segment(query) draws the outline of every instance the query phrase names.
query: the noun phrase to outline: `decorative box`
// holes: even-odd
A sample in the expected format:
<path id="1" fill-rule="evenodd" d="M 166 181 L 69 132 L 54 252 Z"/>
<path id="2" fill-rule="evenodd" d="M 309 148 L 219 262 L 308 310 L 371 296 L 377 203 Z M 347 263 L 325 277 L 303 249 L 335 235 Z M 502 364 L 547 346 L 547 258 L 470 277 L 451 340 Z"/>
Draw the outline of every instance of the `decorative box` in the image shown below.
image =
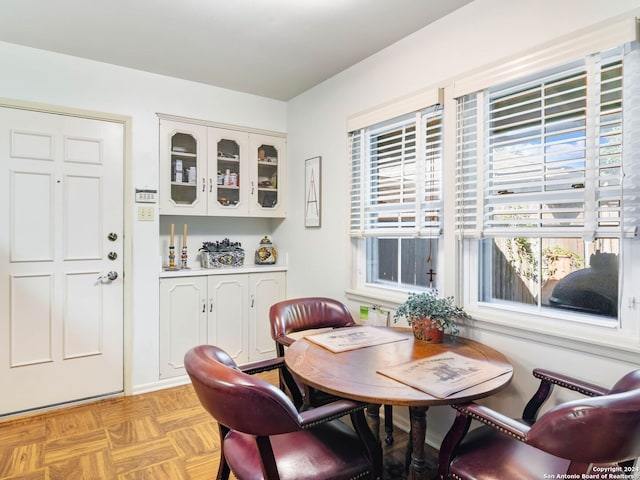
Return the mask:
<path id="1" fill-rule="evenodd" d="M 231 242 L 227 237 L 223 241 L 209 242 L 203 242 L 203 247 L 200 249 L 201 253 L 201 266 L 204 268 L 241 267 L 244 263 L 245 254 L 239 242 Z"/>

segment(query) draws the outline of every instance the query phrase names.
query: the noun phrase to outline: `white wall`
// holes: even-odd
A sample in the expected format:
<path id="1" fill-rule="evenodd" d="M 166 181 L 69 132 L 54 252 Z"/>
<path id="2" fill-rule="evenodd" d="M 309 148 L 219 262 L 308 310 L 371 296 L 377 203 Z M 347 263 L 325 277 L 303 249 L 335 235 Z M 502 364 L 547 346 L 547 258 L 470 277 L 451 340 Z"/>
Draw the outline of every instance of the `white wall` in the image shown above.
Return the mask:
<path id="1" fill-rule="evenodd" d="M 345 299 L 345 290 L 349 287 L 348 202 L 348 163 L 345 125 L 348 116 L 432 86 L 445 86 L 449 80 L 467 72 L 512 56 L 571 33 L 640 7 L 639 0 L 517 0 L 477 0 L 440 21 L 417 32 L 290 101 L 288 107 L 290 206 L 291 215 L 276 231 L 291 259 L 288 277 L 288 296 L 325 295 L 345 300 L 355 312 L 358 305 Z M 611 360 L 595 352 L 545 344 L 496 332 L 469 330 L 464 332 L 504 352 L 515 365 L 515 379 L 509 389 L 490 401 L 517 416 L 525 398 L 537 387 L 529 373 L 533 367 L 560 368 L 568 373 L 607 385 L 615 378 L 638 366 L 638 361 Z M 320 230 L 304 229 L 302 221 L 304 158 L 322 155 L 323 205 L 322 226 Z M 451 409 L 431 409 L 429 440 L 437 445 L 451 418 Z"/>
<path id="2" fill-rule="evenodd" d="M 134 187 L 158 187 L 158 121 L 157 112 L 275 131 L 286 131 L 286 103 L 269 99 L 77 58 L 0 42 L 0 63 L 2 67 L 0 78 L 0 97 L 128 116 L 132 117 L 132 160 L 129 173 Z M 152 222 L 138 222 L 134 219 L 131 232 L 133 243 L 133 274 L 127 281 L 133 301 L 131 382 L 134 392 L 157 386 L 159 373 L 158 278 L 161 254 L 158 241 L 159 223 L 156 207 L 156 220 Z M 243 241 L 255 237 L 256 246 L 269 224 L 259 220 L 255 230 L 244 228 L 240 232 Z M 194 220 L 193 235 L 206 237 L 208 230 L 206 219 Z M 239 223 L 229 220 L 223 223 L 230 228 L 226 235 L 232 236 Z M 219 222 L 212 230 L 215 239 L 222 239 Z M 134 216 L 135 205 L 128 205 L 129 213 Z"/>

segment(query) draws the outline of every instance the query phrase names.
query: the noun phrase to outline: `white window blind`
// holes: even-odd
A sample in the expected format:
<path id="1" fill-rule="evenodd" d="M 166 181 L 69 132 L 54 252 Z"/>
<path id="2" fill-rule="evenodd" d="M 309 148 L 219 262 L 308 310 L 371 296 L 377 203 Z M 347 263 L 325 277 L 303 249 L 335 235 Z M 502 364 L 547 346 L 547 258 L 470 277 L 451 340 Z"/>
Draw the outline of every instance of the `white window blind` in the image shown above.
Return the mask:
<path id="1" fill-rule="evenodd" d="M 457 99 L 457 229 L 467 235 L 502 236 L 548 235 L 584 238 L 589 241 L 596 236 L 634 235 L 637 223 L 636 198 L 637 161 L 629 151 L 637 132 L 637 76 L 638 64 L 637 45 L 633 43 L 601 54 L 590 55 L 583 60 L 525 79 L 463 96 Z"/>
<path id="2" fill-rule="evenodd" d="M 349 133 L 351 168 L 351 236 L 399 237 L 404 236 L 438 236 L 441 230 L 442 196 L 441 192 L 442 150 L 442 110 L 433 106 L 426 110 L 403 116 Z"/>

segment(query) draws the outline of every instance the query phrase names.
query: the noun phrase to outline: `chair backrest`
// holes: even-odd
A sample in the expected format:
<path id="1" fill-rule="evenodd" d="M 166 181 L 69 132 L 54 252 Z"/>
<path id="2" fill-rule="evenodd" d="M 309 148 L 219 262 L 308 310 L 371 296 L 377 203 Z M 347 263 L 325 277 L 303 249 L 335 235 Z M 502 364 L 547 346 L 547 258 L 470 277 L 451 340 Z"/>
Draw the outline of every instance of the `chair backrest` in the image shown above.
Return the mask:
<path id="1" fill-rule="evenodd" d="M 200 402 L 209 413 L 221 424 L 231 429 L 254 435 L 266 436 L 300 430 L 300 418 L 295 407 L 289 398 L 277 387 L 261 379 L 244 373 L 238 369 L 234 361 L 220 348 L 209 345 L 202 345 L 190 349 L 185 356 L 184 364 Z"/>
<path id="2" fill-rule="evenodd" d="M 269 314 L 272 338 L 277 341 L 279 337 L 285 336 L 290 333 L 313 329 L 332 327 L 344 327 L 357 325 L 356 324 L 347 307 L 337 300 L 321 297 L 307 297 L 282 301 L 271 306 Z"/>
<path id="3" fill-rule="evenodd" d="M 611 389 L 608 393 L 618 393 L 630 391 L 636 389 L 640 389 L 640 369 L 630 372 L 625 375 L 619 380 L 616 383 Z"/>
<path id="4" fill-rule="evenodd" d="M 529 444 L 554 455 L 581 463 L 617 463 L 640 457 L 640 387 L 637 382 L 640 378 L 640 371 L 624 376 L 609 394 L 564 403 L 550 410 L 540 417 L 532 427 L 528 435 Z"/>

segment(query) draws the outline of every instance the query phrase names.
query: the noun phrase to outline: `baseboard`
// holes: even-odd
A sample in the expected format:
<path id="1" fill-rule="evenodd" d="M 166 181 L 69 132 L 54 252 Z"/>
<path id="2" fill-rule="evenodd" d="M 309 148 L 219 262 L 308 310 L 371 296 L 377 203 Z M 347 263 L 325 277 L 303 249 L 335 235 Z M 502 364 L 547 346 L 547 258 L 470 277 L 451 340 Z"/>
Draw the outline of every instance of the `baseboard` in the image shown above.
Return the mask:
<path id="1" fill-rule="evenodd" d="M 160 380 L 156 382 L 135 386 L 131 390 L 132 395 L 137 395 L 156 391 L 165 389 L 184 385 L 190 383 L 189 377 L 186 375 Z"/>

